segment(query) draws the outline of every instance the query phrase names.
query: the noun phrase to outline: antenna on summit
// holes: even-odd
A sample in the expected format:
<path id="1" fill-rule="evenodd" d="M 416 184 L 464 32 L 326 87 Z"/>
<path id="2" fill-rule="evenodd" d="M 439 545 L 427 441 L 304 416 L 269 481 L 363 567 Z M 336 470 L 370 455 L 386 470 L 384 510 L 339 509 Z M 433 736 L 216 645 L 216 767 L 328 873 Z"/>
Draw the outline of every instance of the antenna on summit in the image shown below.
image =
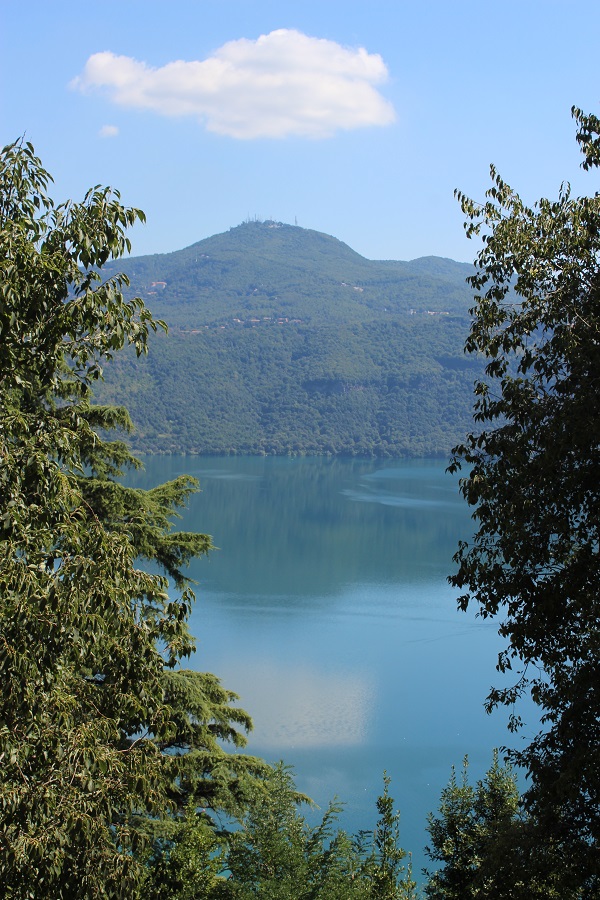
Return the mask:
<path id="1" fill-rule="evenodd" d="M 295 216 L 295 224 L 297 227 L 298 223 L 297 216 Z"/>

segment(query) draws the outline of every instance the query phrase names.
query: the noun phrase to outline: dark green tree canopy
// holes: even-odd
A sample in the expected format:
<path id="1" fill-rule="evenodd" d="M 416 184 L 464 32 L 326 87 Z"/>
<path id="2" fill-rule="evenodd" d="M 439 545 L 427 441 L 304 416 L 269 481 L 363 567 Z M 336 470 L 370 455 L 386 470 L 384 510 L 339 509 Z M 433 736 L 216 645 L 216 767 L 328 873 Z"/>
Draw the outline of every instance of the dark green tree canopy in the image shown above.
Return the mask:
<path id="1" fill-rule="evenodd" d="M 442 792 L 438 813 L 428 816 L 430 843 L 425 852 L 439 867 L 431 872 L 423 893 L 430 900 L 468 900 L 473 897 L 497 900 L 582 900 L 580 890 L 569 885 L 565 875 L 569 868 L 560 848 L 540 844 L 537 823 L 522 812 L 516 774 L 510 765 L 500 765 L 498 750 L 493 753 L 493 762 L 483 778 L 474 785 L 469 781 L 468 757 L 463 760 L 462 775 L 459 780 L 453 767 L 449 783 Z"/>
<path id="2" fill-rule="evenodd" d="M 514 772 L 507 766 L 500 766 L 497 750 L 492 764 L 485 777 L 474 786 L 468 780 L 468 757 L 463 760 L 462 777 L 458 780 L 453 767 L 449 784 L 442 792 L 438 816 L 431 813 L 427 822 L 431 845 L 425 849 L 429 857 L 441 866 L 438 870 L 431 872 L 424 894 L 431 900 L 466 900 L 480 896 L 491 897 L 496 886 L 494 874 L 487 873 L 494 848 L 515 821 L 519 807 L 519 795 Z"/>
<path id="3" fill-rule="evenodd" d="M 128 343 L 141 355 L 157 325 L 139 299 L 125 300 L 122 276 L 101 279 L 102 264 L 130 248 L 125 229 L 144 216 L 140 211 L 123 207 L 116 192 L 97 186 L 81 202 L 56 206 L 46 191 L 51 180 L 30 145 L 21 141 L 3 149 L 0 160 L 0 678 L 3 688 L 0 700 L 0 883 L 10 898 L 114 897 L 133 896 L 143 879 L 140 853 L 150 820 L 156 826 L 195 796 L 208 807 L 236 812 L 245 804 L 250 784 L 266 770 L 264 764 L 241 753 L 228 754 L 225 745 L 243 746 L 250 720 L 214 676 L 178 669 L 178 664 L 194 647 L 186 624 L 193 597 L 182 570 L 188 560 L 211 549 L 209 536 L 174 532 L 171 520 L 196 483 L 186 477 L 147 492 L 125 488 L 116 480 L 126 467 L 139 465 L 122 441 L 105 439 L 106 430 L 130 427 L 126 411 L 92 405 L 90 388 L 101 375 L 103 363 Z M 139 557 L 155 561 L 182 591 L 170 598 L 167 577 L 145 573 L 136 563 Z"/>
<path id="4" fill-rule="evenodd" d="M 474 511 L 476 532 L 472 543 L 461 543 L 456 558 L 458 569 L 450 582 L 462 591 L 458 604 L 464 609 L 473 601 L 483 617 L 503 617 L 499 630 L 508 643 L 499 657 L 499 671 L 514 674 L 511 685 L 491 690 L 487 705 L 512 704 L 528 691 L 541 709 L 543 729 L 525 749 L 513 753 L 513 759 L 528 770 L 532 782 L 525 798 L 545 829 L 590 880 L 590 891 L 598 890 L 598 846 L 600 832 L 600 380 L 600 196 L 574 197 L 564 184 L 556 200 L 542 199 L 529 208 L 492 168 L 492 185 L 482 206 L 459 193 L 468 235 L 479 235 L 483 242 L 470 283 L 476 294 L 466 351 L 486 357 L 486 377 L 475 383 L 475 420 L 478 427 L 454 452 L 451 469 L 466 468 L 461 490 Z M 587 169 L 598 165 L 600 121 L 573 109 Z M 518 710 L 511 715 L 512 728 L 519 728 Z"/>

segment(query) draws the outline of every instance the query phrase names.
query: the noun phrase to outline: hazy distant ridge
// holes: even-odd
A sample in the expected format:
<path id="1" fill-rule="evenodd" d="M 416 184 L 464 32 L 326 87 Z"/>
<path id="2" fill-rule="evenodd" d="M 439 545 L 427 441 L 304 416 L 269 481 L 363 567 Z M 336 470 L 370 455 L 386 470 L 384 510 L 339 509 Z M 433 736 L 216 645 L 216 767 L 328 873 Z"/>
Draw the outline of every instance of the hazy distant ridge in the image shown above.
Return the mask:
<path id="1" fill-rule="evenodd" d="M 426 257 L 409 262 L 367 260 L 334 237 L 282 223 L 251 221 L 172 253 L 133 258 L 116 265 L 131 277 L 131 292 L 142 296 L 157 317 L 168 321 L 170 336 L 154 339 L 149 359 L 123 358 L 110 369 L 100 396 L 128 405 L 139 428 L 134 440 L 138 449 L 155 452 L 244 453 L 344 453 L 392 455 L 446 454 L 469 426 L 473 370 L 462 351 L 471 296 L 465 280 L 472 267 L 446 259 Z"/>

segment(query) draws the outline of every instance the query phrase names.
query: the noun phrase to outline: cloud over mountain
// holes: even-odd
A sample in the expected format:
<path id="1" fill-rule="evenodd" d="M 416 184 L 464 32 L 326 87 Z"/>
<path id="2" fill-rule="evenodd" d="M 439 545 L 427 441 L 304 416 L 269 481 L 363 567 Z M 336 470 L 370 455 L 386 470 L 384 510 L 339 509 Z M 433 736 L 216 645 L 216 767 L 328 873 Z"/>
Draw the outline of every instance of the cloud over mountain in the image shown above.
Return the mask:
<path id="1" fill-rule="evenodd" d="M 227 42 L 206 59 L 195 61 L 174 61 L 156 69 L 138 60 L 106 51 L 91 55 L 80 75 L 71 82 L 72 87 L 83 92 L 102 90 L 118 105 L 129 108 L 144 109 L 169 117 L 195 116 L 210 131 L 238 139 L 301 137 L 328 138 L 338 131 L 391 124 L 395 118 L 393 106 L 374 87 L 387 81 L 388 70 L 380 55 L 368 53 L 364 48 L 348 48 L 329 40 L 313 38 L 295 30 L 280 29 L 253 40 L 243 39 Z"/>

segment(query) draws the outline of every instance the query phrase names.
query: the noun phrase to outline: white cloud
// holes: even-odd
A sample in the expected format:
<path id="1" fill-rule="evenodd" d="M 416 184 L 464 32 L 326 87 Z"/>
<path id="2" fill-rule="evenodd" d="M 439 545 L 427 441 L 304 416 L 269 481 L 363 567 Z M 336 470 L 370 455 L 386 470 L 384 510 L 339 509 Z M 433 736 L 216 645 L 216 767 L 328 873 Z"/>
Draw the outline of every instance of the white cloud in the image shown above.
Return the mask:
<path id="1" fill-rule="evenodd" d="M 98 133 L 100 137 L 105 138 L 111 138 L 116 137 L 119 133 L 119 129 L 117 126 L 108 124 L 103 126 Z"/>
<path id="2" fill-rule="evenodd" d="M 226 43 L 211 56 L 201 61 L 174 61 L 160 68 L 153 68 L 130 57 L 116 55 L 108 51 L 91 55 L 80 75 L 70 83 L 73 88 L 86 92 L 97 89 L 105 90 L 114 102 L 121 106 L 148 110 L 170 117 L 192 116 L 199 119 L 209 131 L 239 139 L 280 138 L 291 135 L 315 138 L 329 137 L 338 130 L 387 125 L 395 120 L 394 108 L 374 86 L 386 82 L 388 71 L 380 55 L 368 53 L 364 48 L 346 48 L 332 41 L 309 37 L 295 30 L 279 29 L 254 40 L 242 39 Z"/>

